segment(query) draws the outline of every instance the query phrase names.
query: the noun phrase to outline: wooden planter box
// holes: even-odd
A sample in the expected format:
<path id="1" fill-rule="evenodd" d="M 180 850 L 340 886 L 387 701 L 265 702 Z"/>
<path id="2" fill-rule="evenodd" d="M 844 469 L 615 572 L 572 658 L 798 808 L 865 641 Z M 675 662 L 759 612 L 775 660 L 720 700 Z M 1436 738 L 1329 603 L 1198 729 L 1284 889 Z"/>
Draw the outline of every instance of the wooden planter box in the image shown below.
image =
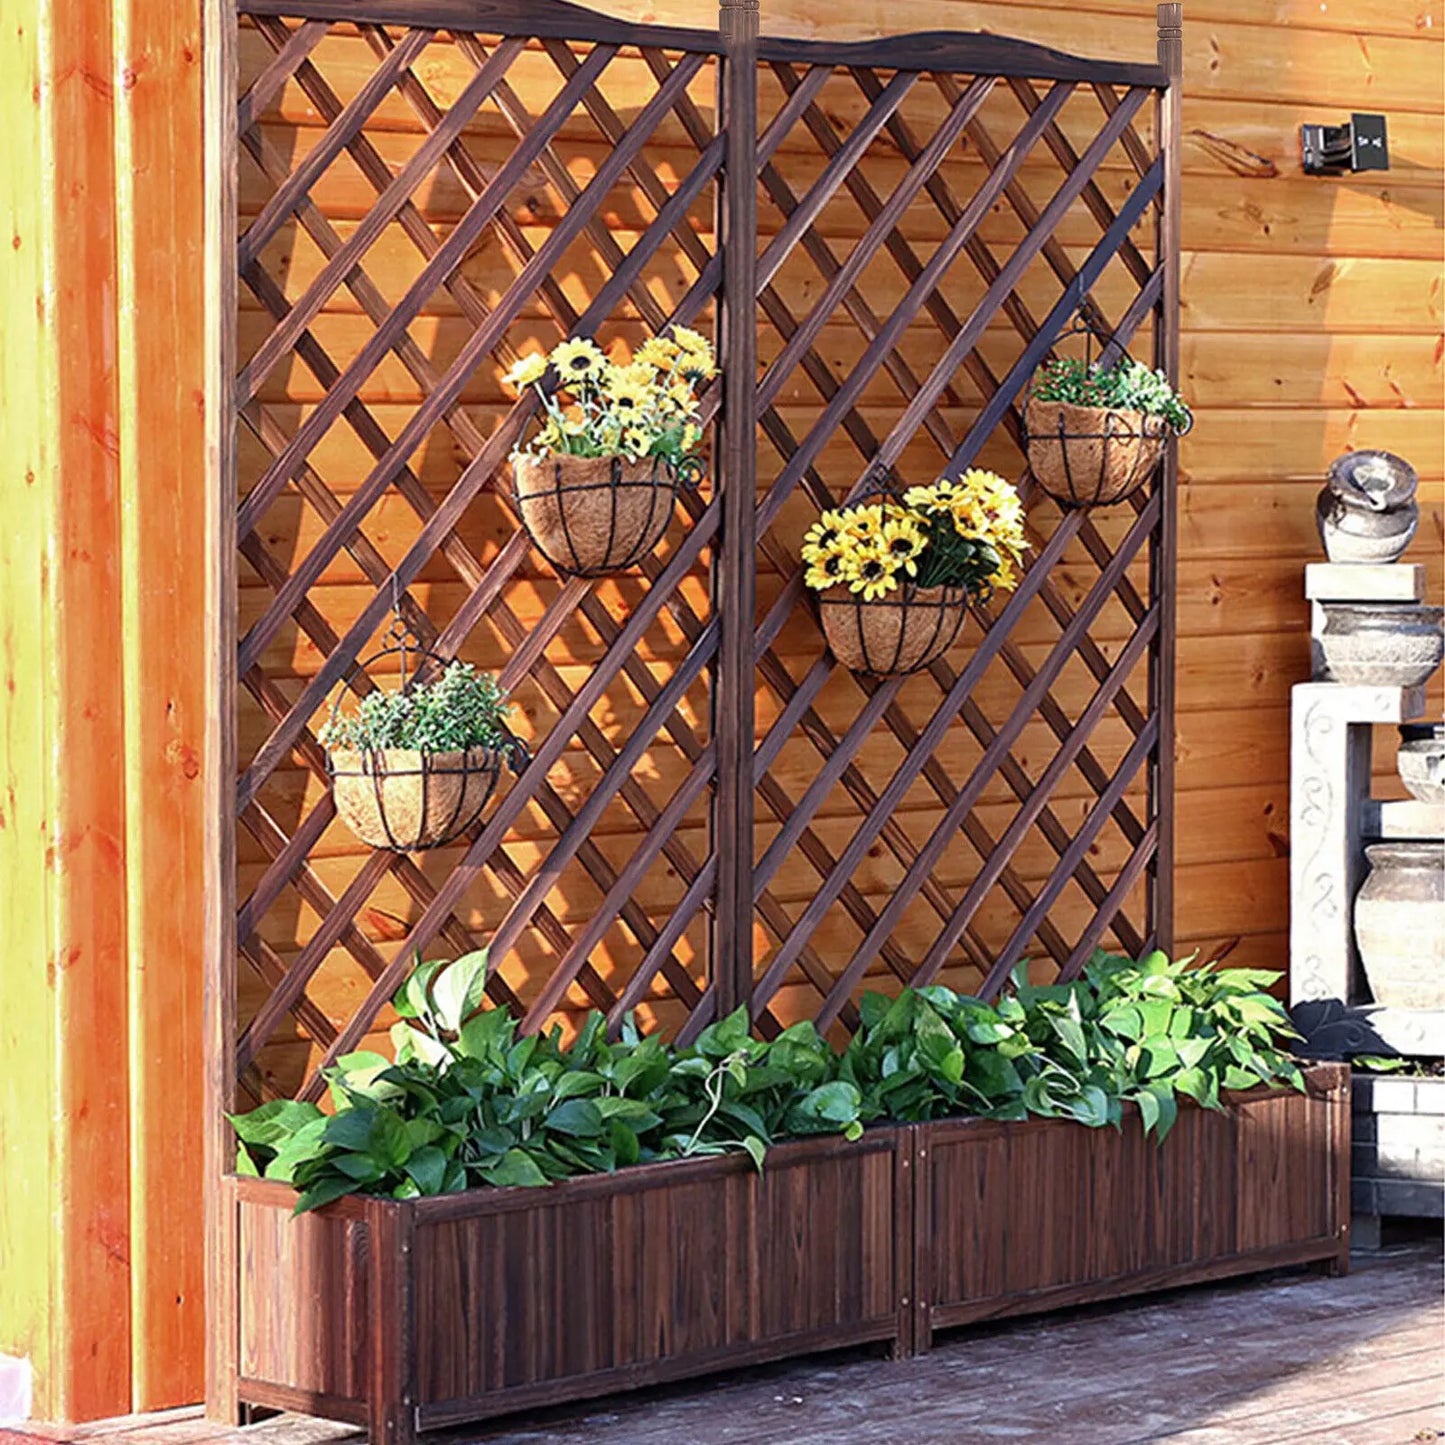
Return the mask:
<path id="1" fill-rule="evenodd" d="M 293 1220 L 294 1194 L 285 1186 L 238 1178 L 230 1181 L 239 1227 L 238 1397 L 244 1403 L 300 1410 L 369 1427 L 373 1442 L 406 1442 L 416 1434 L 517 1410 L 765 1360 L 907 1335 L 912 1240 L 909 1130 L 879 1129 L 852 1143 L 835 1138 L 790 1143 L 772 1150 L 760 1177 L 744 1155 L 660 1164 L 564 1182 L 550 1189 L 489 1189 L 412 1202 L 351 1198 Z"/>
<path id="2" fill-rule="evenodd" d="M 1161 1148 L 1131 1118 L 1122 1133 L 1051 1121 L 1011 1123 L 965 1120 L 871 1130 L 854 1144 L 835 1138 L 789 1143 L 771 1151 L 761 1177 L 743 1156 L 661 1164 L 569 1181 L 547 1190 L 485 1190 L 407 1203 L 353 1197 L 296 1219 L 288 1187 L 249 1179 L 228 1180 L 239 1229 L 236 1396 L 247 1404 L 288 1408 L 367 1426 L 378 1445 L 404 1445 L 418 1434 L 500 1414 L 793 1355 L 879 1340 L 904 1353 L 928 1348 L 934 1329 L 1313 1260 L 1340 1270 L 1348 1259 L 1350 1074 L 1339 1064 L 1311 1068 L 1309 1094 L 1266 1089 L 1235 1097 L 1227 1114 L 1187 1108 Z"/>
<path id="3" fill-rule="evenodd" d="M 1186 1107 L 1162 1147 L 1145 1137 L 1136 1117 L 1120 1132 L 1039 1120 L 1018 1123 L 954 1120 L 917 1126 L 915 1147 L 916 1295 L 913 1348 L 927 1349 L 933 1330 L 1316 1260 L 1342 1272 L 1348 1264 L 1350 1080 L 1344 1065 L 1312 1066 L 1308 1093 L 1266 1088 L 1232 1096 L 1226 1113 Z"/>

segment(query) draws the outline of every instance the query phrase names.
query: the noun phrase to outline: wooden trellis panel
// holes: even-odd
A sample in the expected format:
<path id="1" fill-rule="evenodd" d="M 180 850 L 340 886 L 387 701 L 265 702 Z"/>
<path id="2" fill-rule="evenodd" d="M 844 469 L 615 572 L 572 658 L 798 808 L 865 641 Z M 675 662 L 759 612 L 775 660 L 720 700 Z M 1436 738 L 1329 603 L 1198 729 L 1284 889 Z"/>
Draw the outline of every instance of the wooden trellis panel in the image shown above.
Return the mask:
<path id="1" fill-rule="evenodd" d="M 767 1033 L 800 1016 L 847 1028 L 861 986 L 938 979 L 991 991 L 1026 953 L 1070 972 L 1100 939 L 1134 950 L 1169 933 L 1173 463 L 1134 505 L 1083 515 L 1030 496 L 1031 562 L 1020 589 L 979 608 L 948 658 L 907 682 L 858 679 L 832 663 L 800 584 L 796 543 L 819 509 L 854 494 L 880 462 L 908 483 L 987 464 L 1029 485 L 1019 443 L 1020 388 L 1079 315 L 1115 344 L 1168 363 L 1175 336 L 1167 76 L 1163 68 L 1094 63 L 991 37 L 921 36 L 855 46 L 756 39 L 756 12 L 725 4 L 720 32 L 624 24 L 550 0 L 246 0 L 234 32 L 234 196 L 217 199 L 236 236 L 218 459 L 234 621 L 235 780 L 218 807 L 219 1099 L 318 1094 L 325 1065 L 386 1029 L 389 998 L 416 955 L 493 947 L 492 997 L 535 1025 L 578 1008 L 631 1009 L 684 1036 L 741 1001 Z M 532 413 L 498 384 L 519 351 L 583 333 L 632 347 L 675 320 L 716 334 L 725 376 L 706 396 L 712 480 L 685 502 L 657 555 L 619 579 L 559 579 L 527 543 L 500 477 Z M 417 856 L 365 852 L 336 820 L 316 731 L 339 691 L 388 685 L 384 671 L 357 672 L 399 610 L 428 647 L 500 674 L 533 760 L 458 845 Z"/>
<path id="2" fill-rule="evenodd" d="M 759 906 L 752 1009 L 852 1025 L 854 995 L 873 972 L 903 983 L 947 982 L 992 996 L 1022 957 L 1041 958 L 1068 977 L 1101 940 L 1135 953 L 1169 928 L 1152 885 L 1170 868 L 1157 773 L 1171 726 L 1163 684 L 1170 571 L 1164 554 L 1172 477 L 1116 513 L 1065 512 L 1032 487 L 1023 456 L 1022 389 L 1080 317 L 1101 337 L 1094 353 L 1163 339 L 1165 263 L 1154 242 L 1166 162 L 1140 138 L 1135 121 L 1151 117 L 1158 77 L 1025 58 L 1018 74 L 1003 73 L 996 48 L 975 38 L 937 36 L 908 53 L 906 44 L 765 43 L 760 103 L 764 132 L 803 136 L 812 167 L 760 165 L 763 226 L 758 295 L 764 365 L 756 396 L 760 431 L 757 796 L 778 821 L 760 829 L 752 883 L 758 896 L 788 872 L 811 873 L 805 904 L 780 925 Z M 822 647 L 800 658 L 788 635 L 808 618 L 796 548 L 818 511 L 864 494 L 885 468 L 899 487 L 961 473 L 976 463 L 1022 479 L 1034 552 L 1018 591 L 974 607 L 962 644 L 918 679 L 873 680 L 847 672 Z M 772 770 L 795 752 L 808 752 L 813 774 L 802 793 L 788 791 Z M 1003 248 L 984 238 L 983 222 L 1001 207 L 1017 221 L 1018 240 Z M 1130 177 L 1118 201 L 1097 182 L 1106 161 Z M 1012 816 L 996 831 L 978 804 L 1011 798 Z M 1051 737 L 1020 757 L 1020 737 L 1042 721 Z"/>

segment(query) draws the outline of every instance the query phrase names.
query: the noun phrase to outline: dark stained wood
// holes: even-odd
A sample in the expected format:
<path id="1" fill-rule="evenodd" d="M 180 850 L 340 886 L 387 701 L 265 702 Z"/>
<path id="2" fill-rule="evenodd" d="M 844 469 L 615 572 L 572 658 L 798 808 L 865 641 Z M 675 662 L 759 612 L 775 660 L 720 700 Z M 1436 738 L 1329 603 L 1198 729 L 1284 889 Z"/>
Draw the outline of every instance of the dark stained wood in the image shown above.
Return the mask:
<path id="1" fill-rule="evenodd" d="M 1160 843 L 1150 889 L 1150 931 L 1159 947 L 1171 949 L 1174 937 L 1174 833 L 1172 801 L 1175 789 L 1175 669 L 1177 628 L 1175 600 L 1178 542 L 1178 440 L 1170 438 L 1156 484 L 1164 504 L 1160 540 L 1151 565 L 1150 588 L 1163 610 L 1159 640 L 1150 658 L 1150 692 L 1160 717 L 1163 743 L 1151 768 L 1151 800 L 1160 820 Z M 1155 319 L 1155 364 L 1177 383 L 1179 369 L 1182 197 L 1182 4 L 1164 2 L 1157 7 L 1159 29 L 1158 56 L 1169 82 L 1158 99 L 1158 130 L 1165 172 L 1164 202 L 1158 225 L 1157 248 L 1163 273 L 1162 291 Z"/>
<path id="2" fill-rule="evenodd" d="M 718 752 L 713 827 L 718 858 L 717 923 L 713 940 L 712 975 L 718 1013 L 726 1015 L 746 1003 L 752 983 L 754 781 L 752 761 L 754 729 L 753 637 L 756 588 L 755 505 L 757 466 L 757 195 L 757 86 L 758 0 L 723 0 L 718 22 L 724 50 L 719 92 L 726 143 L 725 181 L 719 210 L 719 248 L 724 260 L 718 336 L 720 353 L 726 358 L 718 466 L 723 498 L 721 565 L 714 575 L 715 604 L 722 624 L 714 698 L 714 725 Z"/>
<path id="3" fill-rule="evenodd" d="M 207 613 L 206 748 L 204 991 L 205 1118 L 202 1123 L 204 1195 L 206 1327 L 205 1380 L 207 1411 L 213 1420 L 237 1424 L 237 1225 L 235 1208 L 225 1177 L 234 1162 L 234 1140 L 225 1114 L 236 1107 L 237 1071 L 236 809 L 235 805 L 237 668 L 236 423 L 232 402 L 236 364 L 238 283 L 235 264 L 239 154 L 234 118 L 238 101 L 237 22 L 232 0 L 207 0 L 203 8 L 205 127 L 205 311 L 206 509 L 202 527 Z"/>
<path id="4" fill-rule="evenodd" d="M 651 25 L 616 20 L 598 10 L 568 3 L 564 0 L 303 0 L 244 0 L 240 14 L 293 16 L 302 8 L 309 17 L 335 22 L 371 25 L 411 25 L 503 35 L 568 40 L 615 45 L 646 43 L 669 49 L 708 54 L 722 51 L 718 35 L 711 30 Z"/>
<path id="5" fill-rule="evenodd" d="M 1089 1131 L 1053 1122 L 943 1121 L 917 1127 L 917 1263 L 924 1349 L 931 1330 L 1312 1260 L 1337 1259 L 1347 1246 L 1349 1218 L 1337 1189 L 1340 1160 L 1349 1153 L 1347 1129 L 1348 1069 L 1329 1064 L 1311 1070 L 1308 1093 L 1268 1088 L 1230 1097 L 1224 1114 L 1186 1105 L 1164 1145 L 1145 1139 L 1136 1114 L 1127 1118 L 1122 1131 Z"/>
<path id="6" fill-rule="evenodd" d="M 764 37 L 758 51 L 763 61 L 857 68 L 896 68 L 906 70 L 1027 77 L 1049 80 L 1089 81 L 1134 86 L 1161 87 L 1165 76 L 1159 67 L 1085 59 L 1031 43 L 990 34 L 941 31 L 860 41 L 803 40 L 783 37 Z"/>
<path id="7" fill-rule="evenodd" d="M 1065 975 L 1108 930 L 1128 949 L 1156 930 L 1170 799 L 1164 657 L 1173 564 L 1162 559 L 1173 483 L 1111 518 L 1031 506 L 1032 564 L 1013 598 L 973 609 L 970 654 L 907 683 L 860 679 L 851 711 L 830 698 L 847 680 L 823 648 L 798 667 L 797 519 L 861 492 L 868 469 L 931 445 L 955 475 L 993 434 L 1022 446 L 1021 389 L 1077 311 L 1125 345 L 1146 320 L 1165 341 L 1178 305 L 1169 162 L 1146 149 L 1131 119 L 1168 81 L 1164 68 L 1100 64 L 989 36 L 914 36 L 857 45 L 758 39 L 756 5 L 723 3 L 719 34 L 625 23 L 555 2 L 429 0 L 261 0 L 245 9 L 266 47 L 246 96 L 226 95 L 218 382 L 227 392 L 217 487 L 232 500 L 239 425 L 251 488 L 215 520 L 232 608 L 238 558 L 248 585 L 248 632 L 217 620 L 223 890 L 210 975 L 222 990 L 217 1112 L 242 1093 L 320 1095 L 324 1067 L 375 1029 L 412 958 L 439 940 L 458 953 L 487 935 L 500 962 L 488 991 L 533 1030 L 583 1000 L 618 1024 L 627 1008 L 658 1005 L 683 1041 L 740 1003 L 767 1037 L 801 1011 L 848 1031 L 869 971 L 921 983 L 962 962 L 991 982 L 1032 937 Z M 907 1129 L 861 1150 L 833 1140 L 776 1152 L 760 1185 L 739 1159 L 576 1181 L 557 1191 L 339 1208 L 355 1246 L 340 1264 L 317 1242 L 305 1270 L 365 1268 L 363 1379 L 290 1378 L 284 1323 L 252 1308 L 283 1364 L 237 1368 L 234 1300 L 215 1314 L 218 1409 L 233 1411 L 238 1373 L 252 1402 L 342 1410 L 387 1442 L 491 1413 L 773 1356 L 877 1338 L 905 1353 L 932 1328 L 915 1273 L 917 1139 Z M 510 365 L 535 338 L 707 323 L 714 305 L 723 379 L 704 396 L 703 421 L 716 422 L 711 483 L 682 500 L 667 544 L 616 586 L 553 578 L 533 561 L 498 475 L 535 408 L 473 402 L 484 369 Z M 290 813 L 297 773 L 326 776 L 315 724 L 335 688 L 385 685 L 352 669 L 392 607 L 444 659 L 490 628 L 504 654 L 500 675 L 536 724 L 532 763 L 440 869 L 380 854 L 337 869 L 329 798 Z M 271 513 L 281 499 L 311 510 L 310 545 L 289 556 Z M 270 1078 L 265 1051 L 294 1021 L 305 1077 Z M 437 301 L 463 316 L 460 350 L 436 353 L 423 337 Z M 292 86 L 319 121 L 294 150 L 274 106 Z M 852 1169 L 871 1149 L 861 1241 L 845 1256 Z M 281 1207 L 274 1190 L 245 1184 L 212 1221 L 219 1237 L 242 1210 Z M 1022 221 L 1026 237 L 1005 253 L 979 229 L 1000 200 Z M 440 100 L 426 69 L 434 41 L 471 67 Z M 1116 210 L 1098 180 L 1122 148 L 1139 180 Z M 1059 745 L 1036 778 L 1020 741 L 1037 714 Z M 984 102 L 1009 89 L 1020 102 L 1016 136 L 993 135 Z M 328 210 L 334 162 L 361 177 L 360 210 Z M 950 190 L 960 142 L 989 167 L 973 196 Z M 256 720 L 238 782 L 233 729 L 237 681 Z M 1012 825 L 986 823 L 976 808 L 998 782 L 1020 803 Z M 846 254 L 828 236 L 838 206 L 858 208 L 867 229 Z M 254 349 L 236 369 L 236 279 L 246 282 Z M 237 243 L 236 141 L 245 151 L 252 229 Z M 1053 797 L 1068 776 L 1093 790 L 1079 827 Z M 439 225 L 423 187 L 434 178 L 461 195 L 456 218 Z M 1021 180 L 1024 158 L 1061 171 L 1035 205 Z M 942 811 L 920 838 L 902 805 L 913 788 Z M 1128 856 L 1104 868 L 1089 851 L 1111 820 Z M 855 327 L 862 358 L 840 367 L 823 336 Z M 234 835 L 244 827 L 252 891 L 237 909 Z M 1088 901 L 1082 924 L 1049 916 L 1071 881 Z M 486 1348 L 467 1354 L 495 1299 L 514 1299 Z M 599 158 L 574 176 L 571 138 L 592 125 Z M 622 103 L 608 87 L 624 65 L 655 87 Z M 1060 682 L 1075 657 L 1099 687 L 1089 704 Z M 1057 306 L 1030 289 L 1039 256 L 1066 292 Z M 1130 233 L 1151 207 L 1162 220 L 1147 262 Z M 960 840 L 979 862 L 946 884 L 940 863 Z M 367 923 L 380 894 L 402 899 L 394 933 Z M 935 85 L 947 109 L 924 129 L 909 111 Z M 945 239 L 930 250 L 916 239 L 914 211 L 929 208 Z M 1013 352 L 985 357 L 975 343 L 1001 318 Z M 665 915 L 643 902 L 666 870 L 678 901 Z M 1039 834 L 1058 859 L 1027 872 L 1018 855 Z M 888 1256 L 887 1300 L 869 1295 L 861 1273 Z M 1062 227 L 1093 219 L 1100 239 L 1064 250 Z M 416 249 L 405 277 L 378 256 L 401 238 Z M 245 1268 L 221 1243 L 216 1299 Z M 291 407 L 284 378 L 298 362 L 313 400 Z M 894 776 L 871 771 L 879 741 L 902 751 Z M 1024 611 L 1057 624 L 1058 645 L 1041 648 Z M 1142 707 L 1128 681 L 1147 650 L 1151 689 Z M 237 950 L 253 1015 L 237 1034 Z M 277 920 L 300 908 L 308 931 L 284 945 Z M 1015 684 L 1019 700 L 990 713 L 993 679 Z M 665 792 L 650 787 L 654 747 L 670 753 Z M 329 457 L 339 438 L 360 463 L 343 479 Z M 342 614 L 332 572 L 363 579 Z M 709 69 L 720 85 L 716 114 L 695 99 Z M 944 763 L 960 734 L 972 751 L 959 778 Z M 759 259 L 760 203 L 781 215 Z M 332 72 L 331 33 L 362 63 Z M 557 660 L 585 633 L 589 671 Z M 484 540 L 463 524 L 475 506 L 495 517 Z M 470 123 L 484 100 L 511 136 Z M 696 215 L 715 196 L 717 249 Z M 934 932 L 918 940 L 903 927 L 915 906 Z M 1151 917 L 1126 902 L 1148 874 Z M 625 732 L 602 720 L 627 689 Z M 502 906 L 480 924 L 475 904 L 488 888 Z M 400 504 L 402 531 L 379 526 L 382 505 Z M 797 747 L 816 757 L 795 793 Z M 284 1247 L 262 1231 L 273 1279 Z M 777 700 L 759 737 L 755 697 Z M 461 1261 L 486 1278 L 457 1289 Z M 635 846 L 614 848 L 618 812 Z M 573 793 L 557 777 L 594 769 Z M 759 443 L 779 459 L 760 479 Z M 427 1238 L 451 1242 L 419 1266 Z M 804 867 L 818 884 L 795 906 Z M 325 1358 L 357 1358 L 334 1337 Z M 989 899 L 1015 910 L 1000 929 Z"/>
<path id="8" fill-rule="evenodd" d="M 743 1155 L 649 1166 L 570 1181 L 546 1190 L 485 1190 L 409 1203 L 353 1199 L 293 1221 L 291 1190 L 259 1181 L 234 1181 L 245 1241 L 241 1267 L 243 1396 L 261 1404 L 284 1392 L 324 1415 L 330 1401 L 342 1401 L 351 1420 L 357 1398 L 369 1399 L 372 1440 L 405 1442 L 413 1431 L 459 1424 L 506 1411 L 706 1372 L 727 1365 L 899 1337 L 906 1324 L 900 1297 L 912 1266 L 905 1191 L 910 1178 L 899 1162 L 912 1143 L 909 1129 L 869 1131 L 857 1144 L 832 1137 L 774 1148 L 761 1176 Z"/>

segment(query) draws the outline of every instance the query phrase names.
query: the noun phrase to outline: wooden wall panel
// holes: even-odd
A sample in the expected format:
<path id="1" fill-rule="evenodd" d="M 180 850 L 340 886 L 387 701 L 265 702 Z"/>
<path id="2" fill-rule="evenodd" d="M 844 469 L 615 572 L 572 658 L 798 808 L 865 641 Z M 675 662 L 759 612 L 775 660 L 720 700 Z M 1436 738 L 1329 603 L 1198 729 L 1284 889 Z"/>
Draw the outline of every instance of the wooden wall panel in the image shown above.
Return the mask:
<path id="1" fill-rule="evenodd" d="M 0 1011 L 0 1350 L 34 1364 L 37 1412 L 56 1419 L 124 1413 L 131 1405 L 126 930 L 119 526 L 114 318 L 114 186 L 109 5 L 53 6 L 46 0 L 7 0 L 0 22 L 0 235 L 0 584 L 0 933 L 5 941 Z"/>

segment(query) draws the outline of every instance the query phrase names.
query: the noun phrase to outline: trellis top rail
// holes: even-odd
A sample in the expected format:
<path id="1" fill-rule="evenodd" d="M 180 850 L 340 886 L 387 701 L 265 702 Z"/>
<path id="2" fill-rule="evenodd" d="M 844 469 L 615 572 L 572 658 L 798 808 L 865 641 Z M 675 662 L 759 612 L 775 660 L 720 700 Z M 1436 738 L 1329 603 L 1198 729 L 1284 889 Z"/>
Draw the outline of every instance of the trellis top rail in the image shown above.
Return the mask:
<path id="1" fill-rule="evenodd" d="M 280 16 L 365 25 L 396 25 L 610 45 L 631 45 L 721 56 L 724 43 L 718 31 L 625 21 L 561 0 L 239 0 L 238 11 L 242 15 Z M 964 73 L 1164 89 L 1170 79 L 1162 66 L 1091 59 L 1016 39 L 979 32 L 931 31 L 855 41 L 841 41 L 762 36 L 756 45 L 759 62 Z"/>

